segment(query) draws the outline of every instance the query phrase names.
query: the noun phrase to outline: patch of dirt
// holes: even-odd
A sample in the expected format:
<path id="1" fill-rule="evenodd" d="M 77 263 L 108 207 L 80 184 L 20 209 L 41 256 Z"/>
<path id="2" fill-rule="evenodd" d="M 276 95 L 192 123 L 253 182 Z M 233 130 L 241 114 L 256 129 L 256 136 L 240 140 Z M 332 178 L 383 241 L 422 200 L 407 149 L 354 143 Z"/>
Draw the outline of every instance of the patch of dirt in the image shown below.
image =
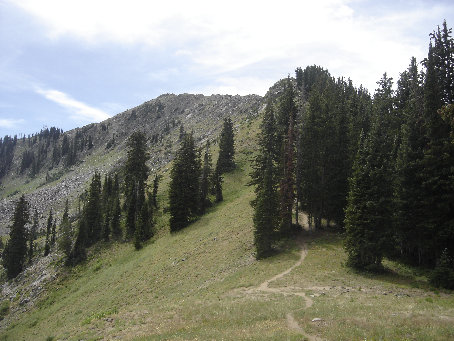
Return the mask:
<path id="1" fill-rule="evenodd" d="M 299 239 L 299 244 L 301 247 L 300 258 L 296 263 L 289 268 L 267 280 L 263 282 L 256 287 L 248 288 L 239 288 L 235 290 L 235 293 L 239 293 L 249 297 L 260 296 L 270 294 L 281 294 L 285 296 L 292 295 L 303 298 L 305 302 L 305 307 L 302 309 L 309 309 L 314 303 L 312 299 L 306 295 L 303 288 L 290 286 L 286 287 L 270 287 L 270 284 L 275 281 L 282 278 L 287 275 L 297 267 L 302 264 L 308 252 L 307 245 Z M 323 339 L 306 333 L 293 316 L 292 312 L 288 312 L 286 316 L 288 328 L 296 331 L 304 336 L 304 338 L 310 341 L 319 341 Z"/>

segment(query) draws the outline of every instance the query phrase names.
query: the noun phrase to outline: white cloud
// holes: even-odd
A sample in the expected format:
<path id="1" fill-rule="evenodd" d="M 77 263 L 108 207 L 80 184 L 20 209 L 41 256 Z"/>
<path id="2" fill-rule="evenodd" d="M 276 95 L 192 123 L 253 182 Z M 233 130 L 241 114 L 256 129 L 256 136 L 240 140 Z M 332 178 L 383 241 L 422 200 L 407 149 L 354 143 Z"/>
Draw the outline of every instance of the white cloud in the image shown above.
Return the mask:
<path id="1" fill-rule="evenodd" d="M 201 0 L 187 1 L 166 0 L 160 1 L 131 0 L 127 1 L 91 0 L 23 0 L 18 5 L 44 23 L 49 37 L 56 40 L 71 36 L 89 44 L 105 43 L 146 45 L 152 48 L 167 48 L 176 58 L 185 59 L 185 64 L 203 74 L 214 77 L 216 83 L 222 83 L 225 78 L 258 64 L 268 63 L 283 72 L 292 72 L 295 67 L 317 64 L 328 68 L 333 75 L 351 77 L 355 82 L 364 84 L 373 92 L 375 83 L 385 71 L 395 77 L 408 65 L 411 55 L 421 59 L 426 51 L 428 34 L 444 17 L 453 12 L 450 4 L 410 1 L 399 8 L 391 2 L 383 4 L 379 12 L 371 11 L 366 15 L 355 10 L 355 6 L 359 3 L 366 7 L 374 1 L 350 0 L 319 0 L 315 1 L 283 0 L 278 3 L 259 1 L 244 1 L 234 0 L 221 2 Z M 434 21 L 422 37 L 414 37 L 414 30 L 428 21 Z M 169 69 L 149 75 L 154 80 L 166 79 Z M 270 75 L 259 75 L 258 78 L 269 79 Z"/>
<path id="2" fill-rule="evenodd" d="M 0 127 L 3 128 L 15 128 L 21 124 L 22 124 L 26 121 L 23 119 L 6 119 L 0 118 Z"/>
<path id="3" fill-rule="evenodd" d="M 47 99 L 54 102 L 67 109 L 71 114 L 72 119 L 88 121 L 89 122 L 98 122 L 106 119 L 110 117 L 108 114 L 101 110 L 90 106 L 84 103 L 79 101 L 72 98 L 68 95 L 63 92 L 56 90 L 48 90 L 37 88 L 36 91 L 39 94 L 43 96 Z"/>

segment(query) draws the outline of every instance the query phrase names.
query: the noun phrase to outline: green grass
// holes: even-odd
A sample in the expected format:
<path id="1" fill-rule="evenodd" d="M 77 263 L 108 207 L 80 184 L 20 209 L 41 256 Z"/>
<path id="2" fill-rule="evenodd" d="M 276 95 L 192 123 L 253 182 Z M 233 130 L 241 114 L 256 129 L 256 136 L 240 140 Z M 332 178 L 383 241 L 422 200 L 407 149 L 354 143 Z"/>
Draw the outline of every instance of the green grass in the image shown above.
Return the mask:
<path id="1" fill-rule="evenodd" d="M 51 285 L 46 296 L 34 308 L 1 332 L 0 340 L 43 340 L 47 339 L 86 340 L 108 339 L 161 340 L 221 339 L 228 340 L 302 340 L 302 334 L 288 327 L 286 315 L 290 312 L 306 333 L 331 340 L 454 340 L 454 296 L 450 293 L 432 291 L 424 273 L 390 261 L 384 262 L 388 271 L 378 275 L 355 272 L 344 266 L 346 257 L 342 247 L 341 236 L 327 232 L 302 234 L 308 246 L 308 254 L 302 264 L 284 277 L 271 283 L 270 287 L 298 288 L 313 300 L 313 305 L 306 309 L 304 299 L 296 296 L 261 292 L 248 295 L 246 291 L 290 267 L 300 258 L 300 251 L 295 240 L 284 241 L 281 246 L 281 252 L 266 260 L 256 261 L 254 255 L 251 201 L 253 197 L 253 189 L 246 186 L 250 169 L 248 160 L 254 151 L 254 144 L 245 128 L 237 133 L 239 168 L 224 178 L 224 202 L 209 209 L 206 214 L 187 228 L 175 234 L 169 234 L 167 224 L 169 214 L 162 212 L 166 205 L 161 200 L 161 209 L 157 214 L 157 236 L 138 252 L 131 243 L 114 243 L 99 246 L 99 256 L 63 274 Z M 161 183 L 159 198 L 165 201 L 168 171 Z M 256 131 L 258 123 L 252 123 L 250 129 Z M 317 317 L 323 321 L 310 322 Z"/>

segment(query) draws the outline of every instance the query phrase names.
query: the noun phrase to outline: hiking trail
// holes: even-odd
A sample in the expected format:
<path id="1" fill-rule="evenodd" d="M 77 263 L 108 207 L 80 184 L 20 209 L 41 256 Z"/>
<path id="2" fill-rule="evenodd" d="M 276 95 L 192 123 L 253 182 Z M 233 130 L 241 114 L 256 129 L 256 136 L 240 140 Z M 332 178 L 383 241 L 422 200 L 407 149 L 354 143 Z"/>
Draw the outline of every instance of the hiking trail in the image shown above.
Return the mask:
<path id="1" fill-rule="evenodd" d="M 300 257 L 296 263 L 289 268 L 271 278 L 266 280 L 257 286 L 244 290 L 245 294 L 251 295 L 263 292 L 268 293 L 281 294 L 285 296 L 292 295 L 300 297 L 305 301 L 305 307 L 300 310 L 309 309 L 313 305 L 313 301 L 309 296 L 308 298 L 302 288 L 289 286 L 290 287 L 270 287 L 270 284 L 277 280 L 282 278 L 287 275 L 297 267 L 302 264 L 308 252 L 307 245 L 302 241 L 298 239 L 298 244 L 301 246 Z M 308 341 L 321 341 L 322 339 L 316 336 L 310 335 L 305 332 L 293 315 L 291 311 L 286 314 L 287 324 L 289 328 L 302 334 Z"/>

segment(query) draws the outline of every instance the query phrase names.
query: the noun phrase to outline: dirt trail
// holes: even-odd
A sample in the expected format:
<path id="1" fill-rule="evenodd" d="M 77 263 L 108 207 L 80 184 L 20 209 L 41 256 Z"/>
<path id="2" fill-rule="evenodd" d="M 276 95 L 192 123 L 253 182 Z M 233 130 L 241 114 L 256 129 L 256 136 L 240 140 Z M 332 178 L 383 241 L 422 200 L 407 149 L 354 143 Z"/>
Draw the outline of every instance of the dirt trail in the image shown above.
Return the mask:
<path id="1" fill-rule="evenodd" d="M 253 294 L 258 292 L 262 292 L 280 294 L 287 296 L 288 295 L 292 295 L 300 297 L 305 300 L 305 307 L 302 309 L 308 309 L 313 305 L 313 301 L 309 296 L 308 298 L 302 288 L 296 287 L 270 287 L 269 285 L 273 282 L 284 277 L 297 267 L 301 265 L 308 252 L 307 245 L 299 239 L 299 244 L 301 247 L 300 259 L 293 265 L 289 268 L 282 272 L 265 281 L 256 287 L 251 288 L 245 291 L 248 294 Z M 286 314 L 287 322 L 289 328 L 298 332 L 302 334 L 307 340 L 312 341 L 320 341 L 324 339 L 322 339 L 308 334 L 304 332 L 303 328 L 299 325 L 297 321 L 294 317 L 290 311 Z"/>

